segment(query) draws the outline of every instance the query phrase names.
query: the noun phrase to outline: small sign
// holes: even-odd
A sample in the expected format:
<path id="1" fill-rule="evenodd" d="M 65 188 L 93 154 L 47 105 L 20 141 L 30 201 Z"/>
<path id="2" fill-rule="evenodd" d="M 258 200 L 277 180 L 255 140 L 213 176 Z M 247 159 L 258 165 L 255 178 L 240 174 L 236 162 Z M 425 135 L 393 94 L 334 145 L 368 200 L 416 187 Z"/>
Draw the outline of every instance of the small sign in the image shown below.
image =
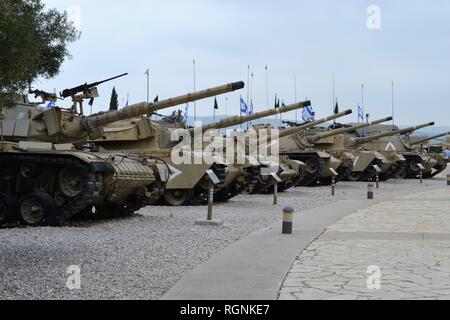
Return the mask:
<path id="1" fill-rule="evenodd" d="M 214 185 L 219 185 L 221 183 L 220 180 L 214 172 L 214 171 L 210 169 L 211 170 L 207 170 L 206 172 Z"/>
<path id="2" fill-rule="evenodd" d="M 333 176 L 338 176 L 339 175 L 337 171 L 333 168 L 329 168 L 329 169 Z"/>
<path id="3" fill-rule="evenodd" d="M 378 165 L 373 165 L 373 167 L 376 171 L 377 173 L 381 173 L 382 171 Z"/>
<path id="4" fill-rule="evenodd" d="M 270 175 L 272 176 L 277 183 L 281 183 L 282 181 L 282 179 L 275 173 L 271 173 Z"/>
<path id="5" fill-rule="evenodd" d="M 420 163 L 419 162 L 418 166 L 420 170 L 424 170 L 426 168 Z"/>

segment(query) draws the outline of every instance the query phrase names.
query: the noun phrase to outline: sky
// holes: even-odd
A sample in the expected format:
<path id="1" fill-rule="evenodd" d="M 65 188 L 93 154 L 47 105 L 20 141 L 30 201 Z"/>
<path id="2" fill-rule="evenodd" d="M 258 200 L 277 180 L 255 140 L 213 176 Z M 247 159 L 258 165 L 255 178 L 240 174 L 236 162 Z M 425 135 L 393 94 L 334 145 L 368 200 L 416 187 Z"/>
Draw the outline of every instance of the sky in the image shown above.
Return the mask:
<path id="1" fill-rule="evenodd" d="M 246 99 L 250 90 L 256 112 L 274 107 L 275 93 L 287 104 L 310 99 L 318 118 L 333 114 L 333 72 L 335 81 L 335 93 L 341 110 L 353 108 L 354 114 L 344 119 L 350 122 L 357 121 L 357 105 L 362 103 L 362 85 L 364 85 L 364 110 L 372 120 L 392 115 L 392 82 L 394 82 L 394 98 L 396 124 L 409 125 L 435 121 L 440 126 L 450 125 L 450 0 L 421 1 L 417 0 L 382 0 L 378 1 L 352 0 L 341 1 L 331 0 L 303 1 L 219 0 L 169 0 L 165 1 L 143 0 L 116 1 L 106 0 L 43 0 L 46 6 L 68 11 L 81 31 L 81 38 L 69 47 L 73 58 L 64 63 L 60 74 L 54 79 L 37 81 L 33 86 L 48 91 L 58 91 L 87 82 L 93 82 L 127 72 L 128 76 L 100 86 L 99 90 L 101 97 L 95 101 L 94 112 L 107 110 L 113 84 L 118 91 L 120 104 L 124 103 L 129 93 L 129 104 L 145 101 L 147 88 L 145 70 L 150 69 L 150 100 L 159 95 L 160 100 L 190 92 L 194 90 L 193 61 L 196 60 L 196 86 L 198 90 L 240 80 L 247 82 L 249 64 L 253 75 L 250 89 L 217 97 L 220 114 L 234 115 L 239 113 L 240 94 Z M 197 103 L 197 116 L 207 116 L 213 113 L 214 99 L 207 99 Z M 267 106 L 266 65 L 268 66 L 269 102 Z M 380 11 L 368 11 L 369 6 L 376 6 Z M 295 120 L 295 114 L 291 112 L 287 118 Z M 174 109 L 167 109 L 162 114 L 169 114 Z M 192 105 L 189 112 L 193 117 L 194 111 Z"/>

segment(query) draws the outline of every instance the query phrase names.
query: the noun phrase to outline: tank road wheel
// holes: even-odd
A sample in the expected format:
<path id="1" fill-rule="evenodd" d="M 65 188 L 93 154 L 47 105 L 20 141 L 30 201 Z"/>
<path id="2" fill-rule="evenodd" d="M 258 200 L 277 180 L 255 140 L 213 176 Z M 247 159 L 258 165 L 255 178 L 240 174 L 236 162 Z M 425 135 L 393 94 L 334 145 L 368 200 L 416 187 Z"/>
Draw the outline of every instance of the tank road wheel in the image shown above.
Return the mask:
<path id="1" fill-rule="evenodd" d="M 317 159 L 313 158 L 309 158 L 305 163 L 307 172 L 312 175 L 317 174 L 317 173 L 320 169 L 320 163 Z"/>
<path id="2" fill-rule="evenodd" d="M 190 204 L 192 200 L 194 195 L 194 191 L 191 189 L 166 189 L 166 190 L 163 197 L 166 204 L 170 206 L 183 206 L 188 205 Z"/>
<path id="3" fill-rule="evenodd" d="M 348 180 L 354 182 L 360 181 L 362 177 L 363 173 L 361 172 L 351 172 L 347 177 Z"/>
<path id="4" fill-rule="evenodd" d="M 66 196 L 70 198 L 77 197 L 82 191 L 83 182 L 82 177 L 78 168 L 74 167 L 66 167 L 60 171 L 59 176 L 59 184 L 61 192 Z"/>
<path id="5" fill-rule="evenodd" d="M 53 200 L 48 194 L 44 193 L 34 193 L 23 196 L 20 202 L 19 215 L 20 219 L 25 225 L 32 226 L 40 226 L 47 225 L 51 223 L 56 214 L 56 208 Z"/>
<path id="6" fill-rule="evenodd" d="M 12 195 L 11 195 L 4 193 L 0 193 L 0 226 L 13 221 L 17 214 L 19 206 L 19 204 L 16 198 Z"/>

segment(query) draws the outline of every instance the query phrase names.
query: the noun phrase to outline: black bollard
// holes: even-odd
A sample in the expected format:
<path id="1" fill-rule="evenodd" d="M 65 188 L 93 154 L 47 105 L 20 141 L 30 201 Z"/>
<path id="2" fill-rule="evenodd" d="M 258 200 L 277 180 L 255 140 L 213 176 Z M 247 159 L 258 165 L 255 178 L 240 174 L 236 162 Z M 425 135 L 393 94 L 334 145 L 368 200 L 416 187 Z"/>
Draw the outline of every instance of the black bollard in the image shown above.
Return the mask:
<path id="1" fill-rule="evenodd" d="M 373 183 L 369 182 L 368 187 L 368 199 L 370 200 L 374 199 L 374 187 Z"/>
<path id="2" fill-rule="evenodd" d="M 291 235 L 293 232 L 293 223 L 294 209 L 290 207 L 285 207 L 283 210 L 283 219 L 282 230 L 282 234 L 289 235 Z"/>

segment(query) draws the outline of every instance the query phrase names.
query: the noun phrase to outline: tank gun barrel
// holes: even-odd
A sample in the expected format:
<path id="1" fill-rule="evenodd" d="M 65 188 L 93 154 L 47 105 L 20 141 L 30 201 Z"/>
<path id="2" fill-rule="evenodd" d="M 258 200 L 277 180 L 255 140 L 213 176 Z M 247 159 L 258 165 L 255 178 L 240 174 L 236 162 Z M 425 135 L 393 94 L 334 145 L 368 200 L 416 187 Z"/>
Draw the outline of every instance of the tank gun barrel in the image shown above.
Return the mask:
<path id="1" fill-rule="evenodd" d="M 443 133 L 437 135 L 431 136 L 415 141 L 409 144 L 412 146 L 424 143 L 432 140 L 446 136 L 450 134 L 450 131 Z"/>
<path id="2" fill-rule="evenodd" d="M 350 109 L 345 111 L 344 111 L 328 117 L 302 125 L 298 127 L 295 127 L 284 129 L 279 132 L 279 136 L 280 138 L 292 135 L 297 133 L 308 129 L 326 122 L 334 120 L 347 115 L 352 114 L 352 110 Z"/>
<path id="3" fill-rule="evenodd" d="M 371 126 L 390 121 L 394 118 L 391 117 L 388 117 L 381 119 L 373 121 L 373 122 L 361 124 L 349 127 L 334 130 L 311 137 L 313 141 L 310 141 L 314 143 L 322 139 L 323 139 L 341 134 L 361 129 Z"/>
<path id="4" fill-rule="evenodd" d="M 84 118 L 83 125 L 86 131 L 90 131 L 98 127 L 121 120 L 141 116 L 147 114 L 151 114 L 159 110 L 160 110 L 195 101 L 234 91 L 241 89 L 245 86 L 243 82 L 236 82 L 216 87 L 165 100 L 159 101 L 160 102 L 148 103 L 144 102 L 132 105 L 119 111 L 105 113 L 91 116 Z"/>
<path id="5" fill-rule="evenodd" d="M 357 144 L 361 144 L 371 142 L 380 139 L 380 138 L 392 136 L 405 134 L 407 133 L 411 133 L 420 129 L 435 125 L 434 121 L 429 123 L 427 123 L 416 126 L 414 126 L 404 129 L 400 130 L 390 131 L 380 134 L 363 138 L 359 138 L 355 140 L 356 145 Z"/>
<path id="6" fill-rule="evenodd" d="M 252 114 L 253 115 L 231 117 L 209 125 L 202 126 L 202 131 L 205 132 L 211 129 L 221 129 L 238 125 L 251 121 L 270 116 L 278 114 L 284 113 L 303 108 L 307 107 L 311 105 L 311 101 L 306 101 L 297 103 L 278 108 L 256 113 Z M 190 129 L 192 135 L 196 129 Z"/>

